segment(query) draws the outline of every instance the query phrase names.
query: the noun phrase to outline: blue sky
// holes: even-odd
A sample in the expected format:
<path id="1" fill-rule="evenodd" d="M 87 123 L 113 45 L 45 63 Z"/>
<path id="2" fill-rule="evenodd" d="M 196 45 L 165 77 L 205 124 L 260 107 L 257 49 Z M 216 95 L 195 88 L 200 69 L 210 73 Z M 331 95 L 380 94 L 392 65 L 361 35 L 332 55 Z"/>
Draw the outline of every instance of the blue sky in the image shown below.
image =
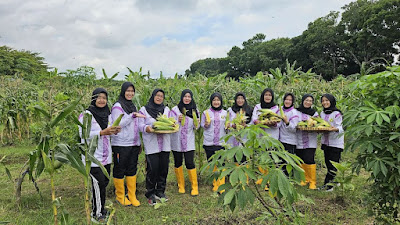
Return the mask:
<path id="1" fill-rule="evenodd" d="M 126 66 L 137 71 L 141 66 L 145 72 L 149 70 L 152 76 L 158 77 L 161 70 L 166 77 L 178 73 L 182 74 L 196 60 L 209 57 L 223 57 L 235 45 L 239 46 L 257 33 L 266 34 L 267 40 L 280 37 L 292 37 L 300 35 L 307 27 L 308 23 L 333 11 L 338 11 L 351 1 L 347 0 L 233 0 L 172 0 L 168 1 L 156 0 L 79 0 L 39 0 L 35 1 L 15 0 L 1 0 L 0 5 L 0 45 L 6 45 L 18 49 L 24 49 L 40 53 L 48 64 L 63 71 L 85 65 L 94 67 L 100 76 L 102 67 L 110 74 L 120 71 L 120 77 L 127 73 Z"/>

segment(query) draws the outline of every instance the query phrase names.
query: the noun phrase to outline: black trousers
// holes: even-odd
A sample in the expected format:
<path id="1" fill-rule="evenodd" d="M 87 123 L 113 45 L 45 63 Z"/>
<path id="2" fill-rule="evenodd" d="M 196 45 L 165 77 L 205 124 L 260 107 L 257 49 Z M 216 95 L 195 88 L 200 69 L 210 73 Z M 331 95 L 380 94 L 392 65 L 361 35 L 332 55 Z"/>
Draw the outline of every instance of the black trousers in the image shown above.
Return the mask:
<path id="1" fill-rule="evenodd" d="M 137 171 L 137 168 L 138 158 L 140 150 L 140 146 L 112 146 L 114 164 L 113 171 L 113 176 L 114 178 L 123 179 L 125 175 L 126 176 L 132 176 L 136 175 Z"/>
<path id="2" fill-rule="evenodd" d="M 283 145 L 286 151 L 287 151 L 292 154 L 295 154 L 296 146 L 297 145 L 293 145 L 281 142 Z M 286 176 L 289 176 L 289 174 L 287 170 L 286 171 L 286 166 L 283 166 L 282 169 Z"/>
<path id="3" fill-rule="evenodd" d="M 223 149 L 225 148 L 222 146 L 217 146 L 215 145 L 211 146 L 207 146 L 203 145 L 203 149 L 204 148 L 206 153 L 207 161 L 211 161 L 208 159 L 210 159 L 212 155 L 214 155 L 216 151 Z"/>
<path id="4" fill-rule="evenodd" d="M 293 145 L 281 142 L 283 145 L 285 149 L 285 150 L 292 154 L 295 154 L 296 146 L 297 145 Z"/>
<path id="5" fill-rule="evenodd" d="M 328 146 L 323 144 L 321 147 L 321 148 L 324 152 L 325 162 L 327 169 L 327 174 L 325 178 L 324 183 L 325 184 L 332 182 L 334 179 L 336 174 L 335 173 L 337 170 L 332 164 L 330 161 L 339 162 L 341 157 L 341 152 L 344 150 L 339 148 Z"/>
<path id="6" fill-rule="evenodd" d="M 181 152 L 173 151 L 174 161 L 175 168 L 179 168 L 183 163 L 183 157 L 184 159 L 186 168 L 190 170 L 195 168 L 194 158 L 195 150 L 190 150 L 192 151 L 185 152 Z"/>
<path id="7" fill-rule="evenodd" d="M 166 188 L 166 184 L 168 172 L 169 162 L 169 152 L 165 152 L 163 151 L 158 153 L 147 155 L 146 156 L 147 165 L 146 182 L 146 187 L 147 191 L 145 195 L 148 199 L 151 195 L 155 194 L 164 193 Z"/>
<path id="8" fill-rule="evenodd" d="M 295 152 L 297 156 L 301 158 L 304 162 L 306 164 L 315 164 L 315 155 L 316 149 L 314 148 L 308 148 L 306 149 L 296 149 Z"/>
<path id="9" fill-rule="evenodd" d="M 102 170 L 98 167 L 91 167 L 90 174 L 92 182 L 92 216 L 94 216 L 98 217 L 105 213 L 104 204 L 105 206 L 106 194 L 106 188 L 109 182 L 109 179 L 103 174 Z M 109 174 L 110 174 L 110 169 L 111 165 L 109 164 L 104 166 Z"/>

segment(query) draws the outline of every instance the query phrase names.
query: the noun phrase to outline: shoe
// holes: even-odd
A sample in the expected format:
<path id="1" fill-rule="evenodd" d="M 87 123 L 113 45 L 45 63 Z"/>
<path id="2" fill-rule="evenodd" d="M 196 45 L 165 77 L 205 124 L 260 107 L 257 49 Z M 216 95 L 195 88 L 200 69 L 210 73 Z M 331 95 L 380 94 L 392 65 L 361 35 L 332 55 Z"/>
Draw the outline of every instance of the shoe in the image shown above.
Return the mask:
<path id="1" fill-rule="evenodd" d="M 151 195 L 148 199 L 148 203 L 151 207 L 152 206 L 156 205 L 156 200 L 155 195 Z"/>
<path id="2" fill-rule="evenodd" d="M 167 196 L 163 193 L 159 193 L 155 195 L 155 199 L 158 200 L 162 201 L 160 200 L 163 198 L 164 198 L 166 202 L 167 201 L 169 200 Z"/>
<path id="3" fill-rule="evenodd" d="M 96 224 L 106 224 L 107 222 L 108 216 L 104 214 L 101 215 L 97 217 L 98 216 L 91 216 L 91 221 Z"/>
<path id="4" fill-rule="evenodd" d="M 318 188 L 319 190 L 327 192 L 332 192 L 334 188 L 334 186 L 328 185 L 324 184 L 326 185 L 321 186 L 323 187 Z"/>

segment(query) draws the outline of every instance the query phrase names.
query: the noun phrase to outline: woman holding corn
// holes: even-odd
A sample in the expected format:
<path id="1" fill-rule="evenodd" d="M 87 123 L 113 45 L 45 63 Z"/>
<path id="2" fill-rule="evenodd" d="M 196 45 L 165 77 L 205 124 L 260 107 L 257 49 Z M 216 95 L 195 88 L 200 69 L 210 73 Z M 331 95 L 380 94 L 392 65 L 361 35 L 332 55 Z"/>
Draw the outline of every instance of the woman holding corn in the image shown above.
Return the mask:
<path id="1" fill-rule="evenodd" d="M 183 157 L 185 160 L 185 165 L 188 171 L 189 179 L 192 185 L 191 195 L 196 196 L 199 194 L 198 191 L 197 172 L 195 166 L 194 160 L 195 148 L 195 130 L 199 128 L 198 115 L 196 104 L 193 98 L 193 94 L 191 90 L 186 89 L 182 91 L 180 101 L 177 106 L 173 107 L 171 111 L 171 116 L 175 118 L 180 124 L 180 128 L 178 132 L 171 134 L 171 145 L 173 156 L 174 156 L 175 172 L 178 184 L 179 193 L 185 193 L 185 185 L 183 169 Z"/>
<path id="2" fill-rule="evenodd" d="M 111 143 L 112 147 L 114 164 L 113 171 L 113 179 L 115 188 L 116 200 L 122 205 L 127 206 L 131 205 L 135 206 L 139 206 L 140 204 L 136 197 L 136 178 L 138 158 L 141 146 L 138 125 L 138 117 L 143 117 L 143 115 L 138 113 L 136 107 L 133 103 L 132 100 L 135 94 L 135 86 L 130 82 L 125 82 L 122 86 L 118 100 L 112 108 L 111 113 L 112 121 L 120 120 L 119 126 L 121 127 L 121 132 L 117 135 L 112 136 Z M 128 198 L 125 197 L 125 193 L 124 176 L 128 189 Z"/>
<path id="3" fill-rule="evenodd" d="M 170 139 L 170 134 L 164 134 L 154 133 L 153 124 L 159 115 L 163 115 L 167 117 L 170 115 L 170 111 L 168 107 L 163 104 L 165 96 L 164 91 L 160 89 L 155 89 L 152 94 L 147 104 L 140 109 L 139 113 L 145 116 L 145 118 L 139 118 L 139 129 L 142 133 L 147 164 L 146 183 L 146 187 L 147 191 L 145 195 L 148 199 L 148 205 L 156 205 L 156 199 L 160 200 L 161 198 L 168 199 L 165 193 L 169 162 L 169 154 L 171 150 Z"/>
<path id="4" fill-rule="evenodd" d="M 321 112 L 321 118 L 328 122 L 332 127 L 337 128 L 332 131 L 327 132 L 322 135 L 321 144 L 322 144 L 321 148 L 324 152 L 325 162 L 328 170 L 324 181 L 324 185 L 321 189 L 328 191 L 333 191 L 333 186 L 327 184 L 333 182 L 335 175 L 336 168 L 332 165 L 331 161 L 339 162 L 341 157 L 341 153 L 344 148 L 344 137 L 342 134 L 344 131 L 342 125 L 342 112 L 336 108 L 336 100 L 334 96 L 330 94 L 325 94 L 321 97 L 321 101 L 323 108 L 323 112 Z"/>
<path id="5" fill-rule="evenodd" d="M 259 117 L 262 112 L 263 109 L 268 109 L 272 111 L 273 113 L 278 114 L 279 112 L 279 108 L 274 102 L 274 93 L 272 89 L 268 88 L 267 88 L 265 89 L 264 89 L 260 97 L 260 103 L 256 105 L 253 111 L 252 118 L 252 123 L 256 124 L 261 123 L 265 124 L 270 128 L 266 129 L 266 131 L 271 137 L 277 140 L 279 139 L 279 127 L 281 126 L 281 122 L 271 121 L 264 122 L 259 120 Z"/>
<path id="6" fill-rule="evenodd" d="M 300 157 L 303 161 L 305 163 L 301 165 L 305 173 L 306 182 L 302 182 L 301 185 L 304 186 L 309 182 L 309 189 L 316 189 L 316 173 L 315 154 L 317 146 L 317 133 L 313 132 L 309 132 L 300 130 L 297 130 L 296 135 L 297 133 L 296 155 Z M 301 105 L 297 108 L 298 114 L 298 121 L 306 121 L 313 117 L 318 117 L 318 112 L 312 108 L 314 100 L 313 96 L 309 94 L 305 94 L 302 98 Z"/>
<path id="7" fill-rule="evenodd" d="M 251 121 L 251 117 L 253 112 L 253 108 L 252 107 L 248 105 L 246 97 L 244 93 L 242 92 L 237 92 L 234 98 L 234 104 L 227 110 L 229 115 L 230 125 L 233 129 L 238 129 L 243 128 L 248 125 Z M 232 137 L 231 137 L 228 142 L 230 146 L 235 147 L 240 145 L 236 138 Z M 235 121 L 239 122 L 239 124 L 236 124 Z M 245 141 L 247 140 L 242 140 Z"/>
<path id="8" fill-rule="evenodd" d="M 211 156 L 215 154 L 215 152 L 224 148 L 223 146 L 224 142 L 221 138 L 226 135 L 225 126 L 225 122 L 227 115 L 227 111 L 223 109 L 223 101 L 221 93 L 215 92 L 210 97 L 210 101 L 211 107 L 203 112 L 201 120 L 201 125 L 204 129 L 203 147 L 205 150 L 208 161 Z M 215 179 L 213 182 L 213 191 L 217 191 L 220 185 L 225 184 L 225 177 L 216 181 Z M 215 166 L 214 171 L 218 170 Z"/>
<path id="9" fill-rule="evenodd" d="M 93 91 L 91 100 L 91 104 L 84 113 L 92 115 L 91 128 L 88 142 L 96 136 L 98 136 L 98 142 L 97 147 L 94 153 L 94 157 L 104 166 L 108 173 L 110 173 L 110 168 L 112 161 L 110 138 L 111 135 L 114 135 L 120 132 L 121 128 L 120 126 L 116 126 L 112 127 L 111 124 L 110 111 L 107 104 L 108 98 L 108 94 L 106 90 L 102 88 L 98 88 Z M 108 213 L 104 206 L 106 198 L 106 188 L 109 182 L 109 180 L 104 174 L 99 166 L 94 163 L 91 164 L 90 174 L 92 181 L 92 221 L 96 221 L 100 222 L 106 220 Z M 84 114 L 82 113 L 79 117 L 79 121 L 83 124 L 83 118 Z M 82 138 L 82 128 L 79 126 L 79 133 L 81 138 Z M 81 139 L 81 144 L 84 143 L 85 139 Z"/>
<path id="10" fill-rule="evenodd" d="M 282 111 L 284 115 L 283 116 L 283 122 L 279 129 L 279 139 L 283 145 L 286 151 L 287 151 L 292 154 L 295 154 L 296 145 L 297 143 L 296 128 L 299 116 L 297 111 L 294 107 L 295 98 L 293 93 L 287 93 L 284 95 L 283 102 Z"/>

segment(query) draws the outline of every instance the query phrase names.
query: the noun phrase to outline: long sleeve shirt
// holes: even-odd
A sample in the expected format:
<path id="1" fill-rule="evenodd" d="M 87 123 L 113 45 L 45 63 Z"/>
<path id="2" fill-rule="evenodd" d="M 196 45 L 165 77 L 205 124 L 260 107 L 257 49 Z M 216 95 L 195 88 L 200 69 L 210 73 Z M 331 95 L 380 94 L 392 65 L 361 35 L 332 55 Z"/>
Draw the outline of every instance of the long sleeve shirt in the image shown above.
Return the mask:
<path id="1" fill-rule="evenodd" d="M 139 124 L 139 129 L 142 133 L 143 140 L 145 152 L 146 156 L 147 155 L 158 153 L 163 151 L 168 152 L 170 152 L 171 148 L 170 139 L 170 134 L 165 134 L 147 133 L 146 131 L 146 127 L 151 126 L 157 120 L 150 116 L 150 114 L 146 111 L 145 107 L 142 107 L 139 111 L 139 113 L 146 116 L 146 118 L 138 118 Z M 164 111 L 164 115 L 168 116 L 169 118 L 170 112 L 169 107 L 165 107 Z"/>
<path id="2" fill-rule="evenodd" d="M 325 132 L 322 136 L 321 140 L 321 144 L 324 144 L 331 147 L 335 147 L 337 148 L 344 149 L 344 135 L 340 135 L 344 132 L 342 125 L 342 116 L 340 112 L 336 111 L 335 111 L 330 114 L 325 114 L 323 111 L 321 114 L 321 118 L 330 123 L 330 125 L 339 129 L 339 131 L 337 132 Z"/>
<path id="3" fill-rule="evenodd" d="M 289 144 L 292 145 L 296 145 L 297 143 L 296 127 L 299 120 L 298 118 L 299 118 L 298 112 L 294 107 L 290 107 L 292 108 L 286 109 L 283 108 L 284 115 L 285 114 L 289 121 L 289 124 L 287 125 L 283 121 L 279 129 L 279 140 L 283 143 Z"/>
<path id="4" fill-rule="evenodd" d="M 232 147 L 235 147 L 240 145 L 240 143 L 236 138 L 232 137 L 228 140 L 228 144 Z M 231 121 L 236 118 L 237 114 L 233 111 L 231 107 L 226 111 L 229 113 L 230 122 Z M 247 138 L 246 137 L 242 137 L 242 141 L 245 143 L 247 140 Z"/>
<path id="5" fill-rule="evenodd" d="M 111 138 L 111 145 L 114 146 L 140 146 L 140 140 L 138 122 L 138 118 L 135 117 L 133 113 L 129 114 L 126 113 L 121 106 L 119 102 L 116 102 L 112 108 L 111 113 L 112 123 L 121 115 L 119 114 L 124 114 L 124 115 L 121 120 L 119 126 L 121 126 L 121 132 L 116 135 L 112 135 Z"/>
<path id="6" fill-rule="evenodd" d="M 298 149 L 317 148 L 317 133 L 313 132 L 310 132 L 298 130 L 296 131 L 297 137 L 297 143 L 296 148 Z M 309 115 L 299 112 L 298 111 L 299 121 L 305 121 L 309 119 L 310 117 Z M 313 117 L 318 117 L 318 113 L 316 111 L 315 114 L 314 113 Z"/>
<path id="7" fill-rule="evenodd" d="M 178 122 L 180 126 L 179 131 L 175 133 L 171 134 L 171 149 L 174 151 L 181 152 L 185 152 L 195 150 L 195 131 L 196 127 L 194 126 L 193 119 L 187 116 L 185 118 L 185 123 L 183 127 L 180 122 Z M 182 114 L 177 106 L 175 106 L 171 111 L 170 115 L 175 118 L 177 122 L 179 117 Z"/>
<path id="8" fill-rule="evenodd" d="M 210 108 L 203 112 L 201 119 L 201 125 L 204 129 L 203 135 L 204 137 L 203 141 L 203 145 L 208 146 L 221 146 L 225 143 L 224 142 L 221 138 L 226 135 L 225 128 L 225 122 L 227 114 L 227 111 L 222 109 L 219 111 L 217 111 L 211 108 Z M 205 112 L 208 111 L 211 121 L 210 125 L 209 127 L 205 127 L 205 121 L 206 119 Z"/>
<path id="9" fill-rule="evenodd" d="M 111 164 L 112 160 L 110 137 L 109 135 L 100 136 L 100 131 L 102 130 L 100 126 L 97 122 L 94 116 L 93 115 L 91 122 L 91 128 L 89 136 L 89 140 L 88 138 L 87 141 L 88 145 L 92 139 L 96 136 L 98 136 L 98 144 L 96 149 L 94 153 L 94 157 L 100 162 L 103 164 L 101 165 L 106 165 Z M 81 143 L 85 143 L 85 141 L 82 137 L 82 129 L 79 125 L 79 134 L 81 138 Z M 83 124 L 83 118 L 84 114 L 82 112 L 79 117 L 79 121 Z M 96 163 L 91 163 L 91 167 L 99 167 Z M 111 126 L 111 115 L 109 118 L 109 122 L 108 126 Z M 85 113 L 92 115 L 90 111 L 86 110 Z M 85 164 L 85 158 L 83 154 L 82 159 L 82 160 Z"/>
<path id="10" fill-rule="evenodd" d="M 279 127 L 281 126 L 282 122 L 278 122 L 275 126 L 272 126 L 265 130 L 271 137 L 278 140 L 279 138 Z M 253 111 L 252 118 L 252 123 L 254 124 L 255 121 L 258 120 L 259 115 L 261 114 L 258 110 L 262 109 L 261 108 L 261 104 L 257 104 L 254 109 Z M 276 105 L 272 107 L 269 109 L 276 113 L 279 114 L 279 107 Z"/>

